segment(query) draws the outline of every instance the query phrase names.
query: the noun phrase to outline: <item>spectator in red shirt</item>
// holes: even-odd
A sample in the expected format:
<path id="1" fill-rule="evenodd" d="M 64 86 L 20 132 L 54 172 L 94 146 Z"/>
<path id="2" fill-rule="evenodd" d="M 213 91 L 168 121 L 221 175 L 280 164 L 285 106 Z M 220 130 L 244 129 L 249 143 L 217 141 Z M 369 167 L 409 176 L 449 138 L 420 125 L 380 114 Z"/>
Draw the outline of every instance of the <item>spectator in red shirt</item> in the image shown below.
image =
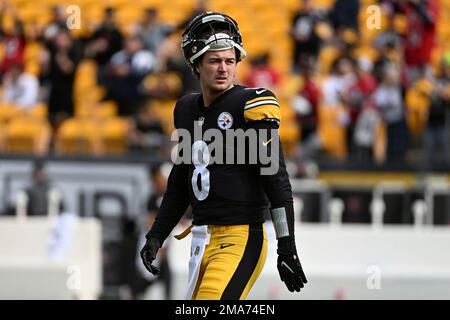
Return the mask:
<path id="1" fill-rule="evenodd" d="M 431 53 L 435 45 L 436 24 L 439 14 L 438 4 L 436 0 L 408 0 L 399 4 L 400 9 L 406 16 L 408 24 L 408 31 L 405 35 L 404 44 L 404 55 L 407 71 L 408 84 L 412 84 L 430 63 Z"/>
<path id="2" fill-rule="evenodd" d="M 321 95 L 320 87 L 316 84 L 314 65 L 305 62 L 301 64 L 299 72 L 304 76 L 304 84 L 302 88 L 293 99 L 292 102 L 296 114 L 296 118 L 301 128 L 301 137 L 304 142 L 309 139 L 311 135 L 315 134 L 317 129 L 317 109 Z"/>
<path id="3" fill-rule="evenodd" d="M 272 89 L 278 85 L 280 81 L 280 75 L 275 68 L 271 67 L 269 63 L 270 56 L 268 53 L 264 53 L 255 57 L 250 61 L 251 69 L 248 75 L 244 80 L 244 83 L 246 86 L 255 88 L 262 87 Z"/>
<path id="4" fill-rule="evenodd" d="M 2 76 L 7 72 L 12 64 L 23 65 L 24 61 L 24 57 L 25 45 L 26 43 L 23 25 L 17 14 L 15 9 L 9 2 L 5 2 L 3 6 L 0 9 L 0 36 L 3 43 L 4 43 L 5 53 L 4 57 L 0 65 L 0 71 Z M 9 9 L 13 17 L 14 23 L 12 30 L 10 32 L 6 32 L 3 28 L 3 19 L 5 12 Z"/>
<path id="5" fill-rule="evenodd" d="M 350 86 L 345 94 L 346 99 L 346 103 L 349 108 L 351 126 L 354 126 L 359 115 L 362 109 L 362 106 L 364 102 L 374 91 L 376 89 L 377 83 L 374 76 L 372 74 L 373 66 L 372 62 L 368 59 L 364 57 L 360 57 L 356 64 L 356 79 L 352 86 Z"/>

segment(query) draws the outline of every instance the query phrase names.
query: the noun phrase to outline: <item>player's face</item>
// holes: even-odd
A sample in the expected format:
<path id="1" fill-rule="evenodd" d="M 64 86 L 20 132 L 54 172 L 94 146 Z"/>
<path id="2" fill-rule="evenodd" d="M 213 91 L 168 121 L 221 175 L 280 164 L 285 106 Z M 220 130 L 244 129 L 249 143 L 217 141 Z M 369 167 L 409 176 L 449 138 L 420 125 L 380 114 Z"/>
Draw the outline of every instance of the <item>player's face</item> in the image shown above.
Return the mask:
<path id="1" fill-rule="evenodd" d="M 198 71 L 200 74 L 200 80 L 203 89 L 209 90 L 213 92 L 221 92 L 229 89 L 232 85 L 236 70 L 236 61 L 235 48 L 221 51 L 211 51 L 207 52 L 198 66 Z"/>

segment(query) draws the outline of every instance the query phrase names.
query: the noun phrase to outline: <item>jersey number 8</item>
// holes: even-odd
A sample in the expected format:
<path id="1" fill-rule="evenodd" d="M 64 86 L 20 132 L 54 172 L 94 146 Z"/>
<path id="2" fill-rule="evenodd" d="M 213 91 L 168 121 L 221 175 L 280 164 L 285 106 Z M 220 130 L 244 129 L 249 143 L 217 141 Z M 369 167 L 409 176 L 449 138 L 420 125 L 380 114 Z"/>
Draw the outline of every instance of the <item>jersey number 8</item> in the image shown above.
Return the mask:
<path id="1" fill-rule="evenodd" d="M 210 173 L 207 167 L 210 161 L 210 155 L 209 150 L 207 144 L 203 141 L 199 140 L 194 142 L 192 146 L 192 162 L 196 169 L 193 172 L 191 181 L 194 194 L 196 198 L 200 201 L 204 200 L 208 197 L 210 188 Z M 200 185 L 198 182 L 200 177 Z"/>

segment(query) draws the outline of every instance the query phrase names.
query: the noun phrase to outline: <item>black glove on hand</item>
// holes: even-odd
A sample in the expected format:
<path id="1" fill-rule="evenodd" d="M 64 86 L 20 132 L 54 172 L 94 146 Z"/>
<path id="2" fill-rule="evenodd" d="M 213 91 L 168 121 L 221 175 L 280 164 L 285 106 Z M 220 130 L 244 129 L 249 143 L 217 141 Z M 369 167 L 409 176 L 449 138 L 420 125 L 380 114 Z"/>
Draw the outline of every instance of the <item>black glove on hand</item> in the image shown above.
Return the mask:
<path id="1" fill-rule="evenodd" d="M 300 261 L 299 261 L 294 239 L 290 237 L 285 237 L 278 239 L 278 251 L 277 249 L 278 257 L 277 266 L 281 280 L 285 283 L 289 291 L 294 292 L 294 290 L 298 292 L 302 289 L 307 282 L 306 276 L 303 271 Z"/>
<path id="2" fill-rule="evenodd" d="M 154 238 L 147 238 L 147 240 L 144 246 L 140 252 L 141 257 L 144 265 L 149 272 L 156 276 L 160 276 L 160 270 L 156 267 L 152 265 L 153 260 L 155 259 L 160 246 L 159 240 L 158 240 Z"/>

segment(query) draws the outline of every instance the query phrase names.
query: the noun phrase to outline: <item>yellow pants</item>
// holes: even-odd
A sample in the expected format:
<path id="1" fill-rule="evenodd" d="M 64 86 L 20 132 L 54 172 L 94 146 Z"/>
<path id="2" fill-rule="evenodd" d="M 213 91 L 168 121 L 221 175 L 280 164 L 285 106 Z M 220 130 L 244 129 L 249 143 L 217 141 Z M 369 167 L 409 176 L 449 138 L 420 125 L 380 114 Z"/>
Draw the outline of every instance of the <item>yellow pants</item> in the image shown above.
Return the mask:
<path id="1" fill-rule="evenodd" d="M 263 224 L 256 225 L 214 226 L 209 226 L 210 240 L 209 244 L 205 247 L 205 251 L 201 261 L 200 269 L 198 278 L 192 298 L 194 300 L 232 300 L 245 299 L 262 270 L 267 256 L 267 241 L 265 229 Z"/>

